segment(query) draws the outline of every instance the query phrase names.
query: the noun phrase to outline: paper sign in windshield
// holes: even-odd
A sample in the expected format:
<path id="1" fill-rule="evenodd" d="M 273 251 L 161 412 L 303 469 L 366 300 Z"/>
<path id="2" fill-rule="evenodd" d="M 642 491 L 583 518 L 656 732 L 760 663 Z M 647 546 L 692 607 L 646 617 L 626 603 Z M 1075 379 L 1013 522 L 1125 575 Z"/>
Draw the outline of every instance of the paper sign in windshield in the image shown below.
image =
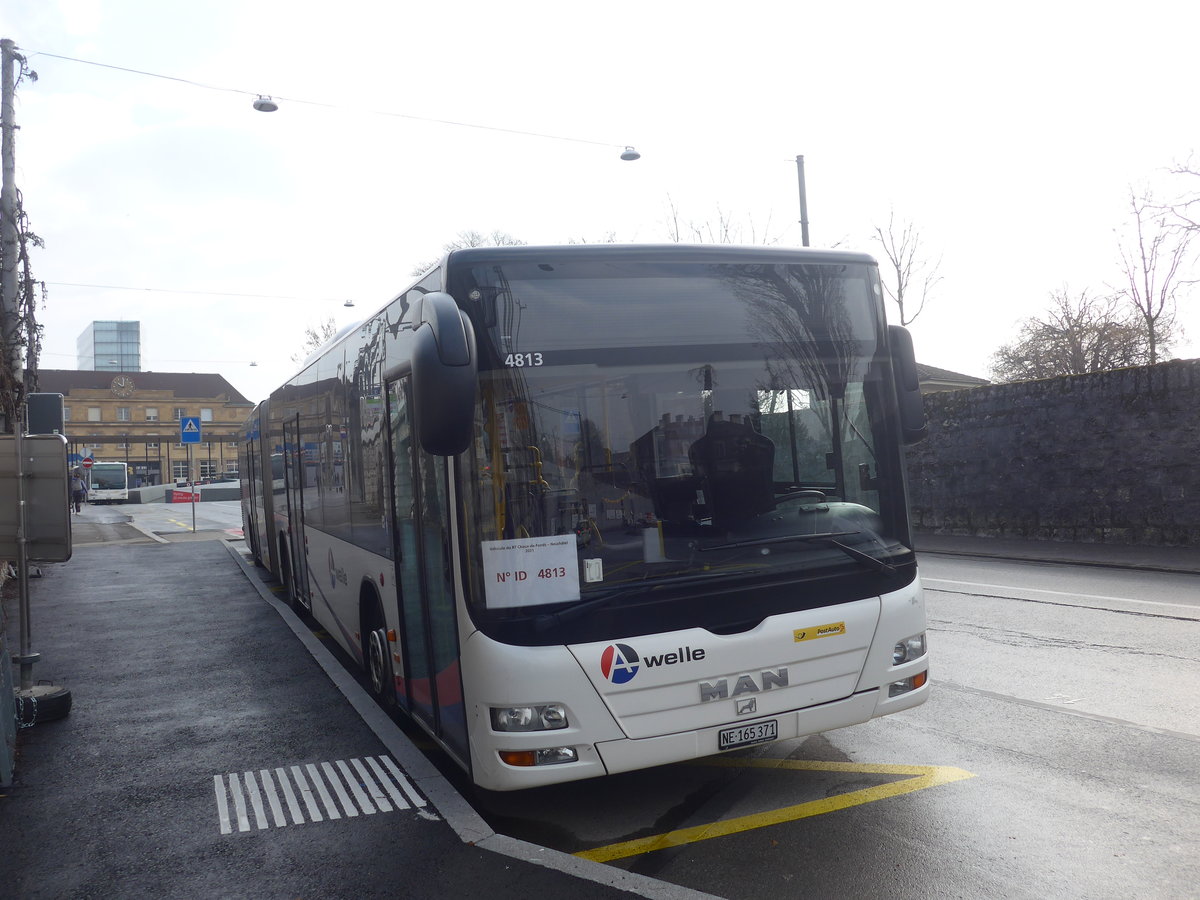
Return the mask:
<path id="1" fill-rule="evenodd" d="M 482 542 L 484 576 L 486 588 L 486 604 L 488 608 L 510 608 L 520 606 L 542 605 L 572 601 L 580 598 L 580 590 L 576 535 L 571 534 L 549 537 L 527 538 Z"/>

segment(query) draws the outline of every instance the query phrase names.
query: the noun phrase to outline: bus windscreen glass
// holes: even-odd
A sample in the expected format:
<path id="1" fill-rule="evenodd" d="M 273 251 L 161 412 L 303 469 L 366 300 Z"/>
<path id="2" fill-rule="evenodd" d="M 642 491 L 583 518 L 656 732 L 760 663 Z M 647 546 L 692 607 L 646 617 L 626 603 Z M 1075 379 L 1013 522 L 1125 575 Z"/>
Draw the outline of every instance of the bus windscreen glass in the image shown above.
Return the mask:
<path id="1" fill-rule="evenodd" d="M 90 471 L 91 486 L 93 490 L 126 490 L 128 485 L 127 476 L 127 469 L 124 464 L 117 463 L 113 464 L 95 464 Z"/>
<path id="2" fill-rule="evenodd" d="M 459 274 L 455 293 L 467 297 L 480 347 L 480 398 L 476 435 L 465 470 L 479 473 L 465 488 L 468 596 L 477 621 L 498 626 L 508 640 L 552 641 L 560 624 L 597 622 L 627 602 L 684 605 L 707 590 L 752 592 L 818 577 L 887 577 L 911 561 L 901 463 L 897 447 L 890 368 L 880 340 L 884 327 L 876 269 L 865 264 L 739 264 L 565 261 L 556 257 L 553 267 L 532 261 L 473 267 Z M 574 639 L 606 636 L 575 624 Z M 687 614 L 675 612 L 673 627 L 689 625 Z"/>

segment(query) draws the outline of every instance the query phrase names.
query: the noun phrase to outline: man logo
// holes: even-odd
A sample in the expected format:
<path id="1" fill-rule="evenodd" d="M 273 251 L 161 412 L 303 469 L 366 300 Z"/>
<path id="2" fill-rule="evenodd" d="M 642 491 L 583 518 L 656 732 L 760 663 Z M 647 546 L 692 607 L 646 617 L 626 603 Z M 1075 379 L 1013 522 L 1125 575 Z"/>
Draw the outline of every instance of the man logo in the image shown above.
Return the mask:
<path id="1" fill-rule="evenodd" d="M 636 651 L 628 645 L 619 643 L 610 645 L 602 652 L 600 664 L 603 677 L 614 684 L 626 684 L 635 676 L 640 668 L 639 664 L 640 658 Z"/>

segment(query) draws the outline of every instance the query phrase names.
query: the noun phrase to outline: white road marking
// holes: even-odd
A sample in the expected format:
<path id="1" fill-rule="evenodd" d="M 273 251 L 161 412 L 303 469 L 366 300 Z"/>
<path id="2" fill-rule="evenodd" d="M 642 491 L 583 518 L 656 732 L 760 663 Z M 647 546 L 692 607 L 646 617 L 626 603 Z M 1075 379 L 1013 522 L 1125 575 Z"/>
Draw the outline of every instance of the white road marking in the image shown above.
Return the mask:
<path id="1" fill-rule="evenodd" d="M 287 824 L 271 773 L 268 769 L 261 769 L 260 773 L 263 789 L 266 794 L 274 820 L 275 827 L 285 827 Z"/>
<path id="2" fill-rule="evenodd" d="M 262 798 L 253 772 L 247 771 L 244 775 L 244 780 L 254 813 L 256 825 L 260 831 L 269 828 L 266 818 Z"/>
<path id="3" fill-rule="evenodd" d="M 415 808 L 420 817 L 437 820 L 422 809 L 427 803 L 390 756 L 385 755 L 274 768 L 213 776 L 220 834 L 233 834 L 235 818 L 238 832 L 251 832 L 251 811 L 257 831 L 369 814 Z M 345 813 L 339 810 L 335 795 Z"/>
<path id="4" fill-rule="evenodd" d="M 341 818 L 341 814 L 334 803 L 315 764 L 310 763 L 305 767 L 326 811 L 328 818 L 333 819 Z"/>
<path id="5" fill-rule="evenodd" d="M 939 590 L 933 585 L 957 586 L 955 587 L 1038 594 L 1069 598 L 1085 601 L 1114 602 L 1195 610 L 1196 606 L 1192 604 L 1175 603 L 1160 601 L 1151 601 L 1128 598 L 1086 594 L 994 584 L 926 578 L 922 580 L 923 585 L 934 590 Z"/>
<path id="6" fill-rule="evenodd" d="M 393 807 L 386 797 L 377 780 L 369 774 L 361 761 L 357 758 L 350 761 L 359 774 L 363 784 L 370 789 L 373 801 L 381 811 L 391 811 Z M 382 774 L 377 768 L 377 773 L 387 786 L 386 780 L 382 778 Z M 406 807 L 407 803 L 401 802 L 401 808 Z M 376 765 L 372 760 L 368 760 L 372 765 Z"/>
<path id="7" fill-rule="evenodd" d="M 339 760 L 336 764 L 346 783 L 350 788 L 359 807 L 364 813 L 371 814 L 378 812 L 375 805 L 363 790 L 358 778 L 344 761 Z"/>
<path id="8" fill-rule="evenodd" d="M 214 775 L 214 781 L 220 826 L 220 830 L 222 834 L 230 834 L 232 830 L 229 814 L 228 804 L 224 781 L 220 775 Z"/>
<path id="9" fill-rule="evenodd" d="M 235 773 L 230 776 L 230 787 L 234 802 L 234 806 L 237 817 L 239 831 L 249 831 L 249 821 L 247 815 L 246 803 L 237 774 Z"/>
<path id="10" fill-rule="evenodd" d="M 311 790 L 299 766 L 292 765 L 291 770 L 294 777 L 307 806 L 311 821 L 322 821 L 324 817 L 321 813 Z"/>
<path id="11" fill-rule="evenodd" d="M 393 760 L 388 756 L 379 757 L 386 768 L 387 767 L 392 776 L 408 796 L 413 806 L 419 808 L 426 806 L 426 801 L 411 785 L 406 777 Z"/>
<path id="12" fill-rule="evenodd" d="M 291 815 L 293 824 L 300 824 L 304 822 L 304 818 L 297 799 L 291 788 L 290 782 L 284 769 L 280 767 L 276 769 L 276 773 Z"/>
<path id="13" fill-rule="evenodd" d="M 325 774 L 327 782 L 337 795 L 347 816 L 356 817 L 359 812 L 344 789 L 341 781 L 338 777 L 333 767 L 327 762 L 322 762 L 321 767 Z"/>

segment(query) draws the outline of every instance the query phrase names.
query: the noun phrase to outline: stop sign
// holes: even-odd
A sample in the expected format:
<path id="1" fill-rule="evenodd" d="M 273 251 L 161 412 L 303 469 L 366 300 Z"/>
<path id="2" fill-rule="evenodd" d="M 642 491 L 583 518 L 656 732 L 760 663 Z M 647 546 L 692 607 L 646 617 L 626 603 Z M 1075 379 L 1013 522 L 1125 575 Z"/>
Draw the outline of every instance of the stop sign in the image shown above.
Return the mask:
<path id="1" fill-rule="evenodd" d="M 90 457 L 86 457 L 82 460 L 81 464 L 84 469 L 89 469 L 92 467 L 94 460 Z"/>

